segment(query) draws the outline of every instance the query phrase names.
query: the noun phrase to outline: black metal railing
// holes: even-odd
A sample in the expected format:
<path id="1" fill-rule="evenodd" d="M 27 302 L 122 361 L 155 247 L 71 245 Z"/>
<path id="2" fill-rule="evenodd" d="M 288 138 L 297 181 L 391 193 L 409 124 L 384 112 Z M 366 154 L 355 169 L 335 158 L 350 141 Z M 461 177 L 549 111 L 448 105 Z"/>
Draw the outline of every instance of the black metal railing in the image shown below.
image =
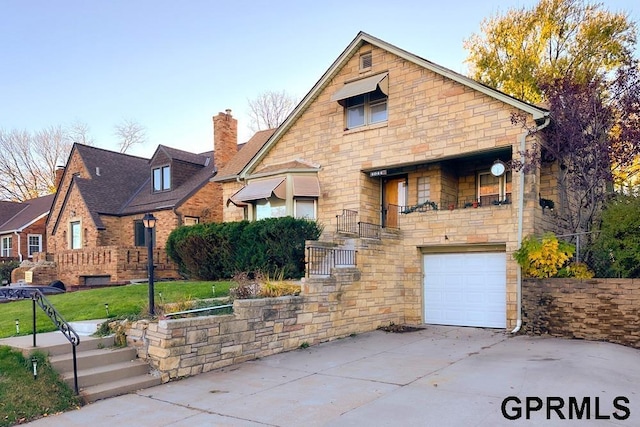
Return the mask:
<path id="1" fill-rule="evenodd" d="M 64 319 L 51 303 L 47 300 L 39 288 L 26 286 L 20 287 L 4 287 L 0 288 L 0 299 L 15 300 L 28 299 L 32 299 L 33 341 L 33 347 L 36 347 L 37 324 L 36 323 L 36 305 L 38 305 L 53 322 L 57 329 L 62 332 L 72 346 L 75 394 L 79 394 L 78 382 L 76 348 L 80 343 L 80 339 L 78 335 L 69 323 L 64 320 Z"/>
<path id="2" fill-rule="evenodd" d="M 315 247 L 307 247 L 306 274 L 307 277 L 314 276 L 330 276 L 332 268 L 336 267 L 355 266 L 357 261 L 356 257 L 357 251 L 353 249 L 345 249 L 321 247 Z"/>
<path id="3" fill-rule="evenodd" d="M 357 215 L 357 211 L 344 209 L 341 215 L 336 215 L 337 223 L 337 232 L 356 233 L 358 232 Z"/>
<path id="4" fill-rule="evenodd" d="M 378 241 L 381 237 L 381 230 L 382 226 L 378 224 L 369 223 L 365 222 L 358 222 L 358 235 L 363 238 L 378 239 Z"/>

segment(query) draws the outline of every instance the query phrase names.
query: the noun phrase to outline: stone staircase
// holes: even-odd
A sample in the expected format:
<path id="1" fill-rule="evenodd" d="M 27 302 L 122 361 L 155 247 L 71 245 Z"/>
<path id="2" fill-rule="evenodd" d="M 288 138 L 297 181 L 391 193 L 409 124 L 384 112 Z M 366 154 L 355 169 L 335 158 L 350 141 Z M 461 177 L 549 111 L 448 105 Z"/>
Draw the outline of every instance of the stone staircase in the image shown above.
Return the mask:
<path id="1" fill-rule="evenodd" d="M 161 384 L 160 377 L 152 374 L 148 364 L 137 358 L 136 349 L 128 347 L 114 347 L 114 336 L 98 337 L 89 335 L 95 331 L 95 324 L 93 331 L 82 331 L 82 326 L 74 323 L 73 326 L 80 336 L 80 343 L 76 351 L 79 394 L 85 403 L 90 403 L 98 400 L 129 393 L 138 390 Z M 73 389 L 74 383 L 72 346 L 62 333 L 58 332 L 37 334 L 37 347 L 32 347 L 32 336 L 22 336 L 0 340 L 0 345 L 7 345 L 16 349 L 27 355 L 34 350 L 41 351 L 49 355 L 49 360 L 53 368 L 58 371 L 65 382 Z"/>
<path id="2" fill-rule="evenodd" d="M 77 363 L 78 384 L 80 395 L 86 404 L 106 398 L 124 394 L 156 385 L 161 383 L 160 377 L 152 375 L 148 364 L 138 359 L 134 348 L 126 347 L 113 347 L 114 343 L 113 336 L 96 338 L 86 336 L 81 338 L 80 346 L 76 349 Z M 49 360 L 53 368 L 60 373 L 63 379 L 70 387 L 74 388 L 73 358 L 70 343 L 66 345 L 40 349 L 49 353 Z"/>

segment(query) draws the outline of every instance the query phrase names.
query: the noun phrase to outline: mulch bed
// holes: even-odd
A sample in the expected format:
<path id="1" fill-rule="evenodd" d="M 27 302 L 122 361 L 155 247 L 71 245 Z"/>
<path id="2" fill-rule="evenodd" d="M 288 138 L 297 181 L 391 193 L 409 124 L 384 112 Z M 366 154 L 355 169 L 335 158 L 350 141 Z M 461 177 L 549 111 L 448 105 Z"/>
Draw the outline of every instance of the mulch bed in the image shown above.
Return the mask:
<path id="1" fill-rule="evenodd" d="M 393 324 L 391 324 L 387 326 L 381 326 L 377 329 L 382 330 L 387 332 L 400 333 L 413 332 L 418 331 L 423 329 L 425 328 L 405 325 L 398 325 L 391 323 Z"/>

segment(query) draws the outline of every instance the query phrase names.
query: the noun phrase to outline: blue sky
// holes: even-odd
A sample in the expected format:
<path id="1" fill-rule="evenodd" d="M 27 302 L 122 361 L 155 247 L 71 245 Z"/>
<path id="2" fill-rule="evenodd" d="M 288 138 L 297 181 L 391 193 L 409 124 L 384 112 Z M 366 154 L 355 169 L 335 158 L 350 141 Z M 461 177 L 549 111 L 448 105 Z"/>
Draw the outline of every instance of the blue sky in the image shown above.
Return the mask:
<path id="1" fill-rule="evenodd" d="M 239 121 L 239 140 L 244 143 L 251 135 L 248 126 L 248 100 L 265 91 L 285 91 L 299 99 L 305 95 L 360 30 L 448 68 L 466 74 L 464 39 L 479 31 L 482 19 L 515 7 L 531 7 L 537 0 L 384 1 L 373 0 L 366 2 L 324 1 L 238 0 L 212 1 L 122 0 L 96 1 L 74 0 L 0 0 L 0 128 L 36 130 L 53 125 L 67 125 L 75 121 L 86 122 L 97 147 L 117 150 L 112 126 L 124 119 L 132 119 L 147 127 L 148 142 L 129 151 L 133 154 L 150 157 L 158 143 L 198 153 L 212 149 L 212 116 L 228 108 Z M 640 8 L 636 0 L 610 0 L 602 2 L 610 11 L 627 11 L 633 21 L 640 21 Z"/>

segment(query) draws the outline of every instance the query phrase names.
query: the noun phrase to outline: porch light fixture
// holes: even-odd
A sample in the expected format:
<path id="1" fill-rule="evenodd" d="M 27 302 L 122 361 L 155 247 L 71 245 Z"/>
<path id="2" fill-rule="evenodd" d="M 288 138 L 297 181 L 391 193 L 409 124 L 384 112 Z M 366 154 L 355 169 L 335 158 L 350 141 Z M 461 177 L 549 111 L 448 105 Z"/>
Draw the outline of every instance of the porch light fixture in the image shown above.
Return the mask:
<path id="1" fill-rule="evenodd" d="M 148 265 L 149 287 L 148 291 L 149 297 L 149 313 L 152 317 L 155 315 L 154 288 L 154 276 L 153 253 L 153 229 L 155 228 L 157 219 L 150 213 L 146 213 L 142 220 L 147 232 L 147 239 L 146 237 L 148 252 Z"/>
<path id="2" fill-rule="evenodd" d="M 496 160 L 493 165 L 492 165 L 490 170 L 492 175 L 497 177 L 501 176 L 505 173 L 506 169 L 505 163 L 499 160 Z"/>

